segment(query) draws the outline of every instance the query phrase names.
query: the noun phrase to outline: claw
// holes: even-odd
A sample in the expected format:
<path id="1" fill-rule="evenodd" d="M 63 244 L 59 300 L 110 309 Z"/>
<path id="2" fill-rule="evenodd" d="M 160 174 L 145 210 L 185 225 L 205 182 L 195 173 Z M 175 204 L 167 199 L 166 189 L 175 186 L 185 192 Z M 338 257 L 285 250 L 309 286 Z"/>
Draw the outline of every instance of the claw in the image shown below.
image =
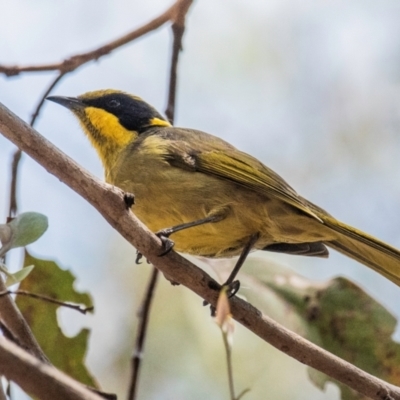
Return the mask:
<path id="1" fill-rule="evenodd" d="M 230 298 L 236 295 L 240 288 L 240 281 L 236 280 L 231 283 L 222 285 L 223 288 L 224 286 L 227 288 L 227 292 L 228 298 Z M 210 305 L 210 309 L 211 315 L 213 317 L 215 317 L 216 313 L 216 309 L 214 306 Z M 203 306 L 205 306 L 209 305 L 209 304 L 210 303 L 205 300 L 203 300 Z"/>
<path id="2" fill-rule="evenodd" d="M 125 193 L 123 198 L 127 209 L 129 209 L 133 206 L 135 202 L 134 199 L 134 195 L 129 193 Z"/>
<path id="3" fill-rule="evenodd" d="M 162 253 L 157 256 L 161 257 L 167 254 L 172 250 L 174 246 L 174 242 L 167 237 L 170 233 L 169 234 L 168 229 L 154 233 L 158 236 L 162 242 L 164 249 Z M 143 256 L 138 250 L 135 262 L 137 264 L 141 264 L 141 260 Z M 150 263 L 147 259 L 147 263 L 150 264 Z"/>
<path id="4" fill-rule="evenodd" d="M 160 231 L 155 234 L 159 237 L 162 242 L 164 249 L 164 250 L 160 255 L 159 253 L 158 257 L 161 257 L 169 253 L 173 248 L 175 243 L 171 240 L 167 237 L 169 236 L 164 235 L 164 231 Z"/>
<path id="5" fill-rule="evenodd" d="M 137 253 L 137 254 L 135 262 L 137 264 L 141 264 L 140 260 L 141 260 L 143 256 L 142 253 L 141 254 L 138 250 Z"/>
<path id="6" fill-rule="evenodd" d="M 231 283 L 225 286 L 227 287 L 227 292 L 228 298 L 230 298 L 236 295 L 240 288 L 240 281 L 238 280 L 236 280 Z"/>

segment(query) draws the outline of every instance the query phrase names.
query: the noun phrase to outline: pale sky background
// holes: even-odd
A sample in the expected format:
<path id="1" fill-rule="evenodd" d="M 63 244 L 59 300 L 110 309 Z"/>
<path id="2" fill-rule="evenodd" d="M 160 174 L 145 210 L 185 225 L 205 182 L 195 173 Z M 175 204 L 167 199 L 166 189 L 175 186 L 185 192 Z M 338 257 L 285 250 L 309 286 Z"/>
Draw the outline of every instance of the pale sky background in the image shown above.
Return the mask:
<path id="1" fill-rule="evenodd" d="M 302 0 L 239 1 L 197 0 L 190 11 L 179 68 L 176 125 L 200 129 L 219 136 L 256 157 L 280 174 L 303 196 L 325 209 L 337 218 L 400 248 L 400 3 L 396 0 Z M 18 194 L 20 211 L 39 211 L 49 216 L 50 229 L 30 250 L 36 255 L 57 260 L 76 274 L 78 288 L 94 295 L 96 314 L 89 318 L 61 312 L 65 330 L 74 335 L 83 325 L 94 328 L 87 364 L 109 391 L 119 391 L 123 399 L 127 379 L 135 316 L 149 266 L 134 266 L 134 251 L 86 202 L 25 155 L 22 162 Z M 145 23 L 169 6 L 172 1 L 160 0 L 139 1 L 69 0 L 50 1 L 0 0 L 0 63 L 22 65 L 55 62 L 77 53 L 91 50 Z M 158 336 L 151 337 L 147 346 L 149 358 L 144 370 L 141 391 L 141 399 L 213 399 L 228 398 L 220 335 L 198 298 L 183 288 L 174 288 L 162 281 L 152 322 Z M 163 112 L 166 105 L 171 34 L 167 26 L 94 62 L 89 63 L 63 80 L 52 94 L 72 96 L 94 89 L 116 88 L 139 95 Z M 331 385 L 325 394 L 308 383 L 304 367 L 248 335 L 239 326 L 236 339 L 238 387 L 253 387 L 245 399 L 259 399 L 265 392 L 275 399 L 337 399 L 338 391 Z M 317 280 L 324 280 L 340 275 L 351 279 L 386 306 L 396 317 L 400 317 L 400 288 L 371 270 L 332 251 L 329 260 L 261 254 L 267 267 L 269 260 L 277 261 L 301 274 Z M 35 128 L 66 153 L 98 177 L 102 177 L 102 167 L 75 120 L 66 110 L 52 103 L 47 103 Z M 0 75 L 0 101 L 25 120 L 29 119 L 39 97 L 53 78 L 55 73 L 38 73 L 9 78 Z M 9 166 L 14 147 L 0 135 L 0 208 L 4 220 L 8 207 Z M 10 262 L 16 269 L 19 258 L 15 250 Z M 207 359 L 214 351 L 220 355 L 218 361 Z M 266 359 L 250 361 L 262 351 Z M 157 376 L 157 387 L 152 386 L 151 376 Z M 248 373 L 242 380 L 241 366 Z M 251 376 L 249 364 L 256 369 Z"/>

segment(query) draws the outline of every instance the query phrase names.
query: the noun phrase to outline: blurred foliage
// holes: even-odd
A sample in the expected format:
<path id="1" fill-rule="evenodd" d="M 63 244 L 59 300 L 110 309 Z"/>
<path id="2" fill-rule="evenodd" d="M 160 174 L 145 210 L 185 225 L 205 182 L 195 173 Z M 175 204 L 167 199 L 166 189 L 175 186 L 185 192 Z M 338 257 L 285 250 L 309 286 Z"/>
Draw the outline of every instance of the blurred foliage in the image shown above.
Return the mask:
<path id="1" fill-rule="evenodd" d="M 400 344 L 392 340 L 397 321 L 384 307 L 352 282 L 344 278 L 338 277 L 325 282 L 314 282 L 282 267 L 276 266 L 265 271 L 261 270 L 262 265 L 254 263 L 252 273 L 257 272 L 257 278 L 251 278 L 259 281 L 257 293 L 273 291 L 276 295 L 275 302 L 281 301 L 286 309 L 281 317 L 283 325 L 300 333 L 309 340 L 371 374 L 398 386 L 400 385 Z M 328 381 L 336 382 L 340 387 L 343 400 L 363 399 L 363 397 L 329 377 L 317 371 L 310 369 L 309 373 L 312 380 L 317 386 L 323 389 Z M 261 305 L 261 309 L 267 313 L 275 303 L 269 303 Z"/>
<path id="2" fill-rule="evenodd" d="M 9 249 L 26 246 L 41 237 L 48 227 L 48 220 L 46 216 L 42 214 L 34 212 L 24 212 L 6 224 L 0 224 L 0 239 L 2 246 L 0 249 L 0 257 L 2 257 Z"/>
<path id="3" fill-rule="evenodd" d="M 52 363 L 58 368 L 83 383 L 94 387 L 98 385 L 85 366 L 84 361 L 87 350 L 89 335 L 89 329 L 83 329 L 74 337 L 66 337 L 58 325 L 57 316 L 57 306 L 48 302 L 17 295 L 16 301 L 18 306 L 31 328 L 39 344 Z M 24 265 L 35 265 L 34 272 L 21 282 L 20 289 L 30 292 L 47 296 L 58 300 L 84 304 L 89 307 L 93 302 L 88 294 L 76 292 L 73 286 L 75 278 L 70 271 L 63 270 L 55 262 L 36 258 L 25 251 Z"/>
<path id="4" fill-rule="evenodd" d="M 2 245 L 0 249 L 0 260 L 10 249 L 25 246 L 39 239 L 48 228 L 48 220 L 46 216 L 42 214 L 34 212 L 24 212 L 5 224 L 0 224 L 0 241 Z M 23 268 L 13 273 L 10 273 L 5 265 L 0 262 L 0 271 L 4 273 L 7 278 L 5 283 L 7 287 L 15 284 L 26 278 L 32 270 L 34 266 L 30 265 Z"/>

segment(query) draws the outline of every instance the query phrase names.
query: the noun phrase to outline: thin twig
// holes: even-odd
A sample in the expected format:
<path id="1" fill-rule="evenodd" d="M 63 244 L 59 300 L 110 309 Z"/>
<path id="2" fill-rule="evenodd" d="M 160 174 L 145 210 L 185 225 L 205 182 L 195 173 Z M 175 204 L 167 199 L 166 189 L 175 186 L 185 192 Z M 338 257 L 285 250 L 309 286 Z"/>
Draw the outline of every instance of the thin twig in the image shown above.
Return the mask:
<path id="1" fill-rule="evenodd" d="M 182 48 L 182 39 L 184 32 L 185 26 L 181 25 L 174 22 L 171 27 L 173 32 L 173 41 L 171 62 L 170 73 L 169 86 L 168 105 L 165 113 L 172 125 L 174 122 L 176 100 L 177 74 L 177 69 L 179 57 L 180 52 Z"/>
<path id="2" fill-rule="evenodd" d="M 9 193 L 10 193 L 9 198 L 9 204 L 8 221 L 15 217 L 18 209 L 16 192 L 17 186 L 18 168 L 20 161 L 22 153 L 20 149 L 17 149 L 13 155 L 11 166 L 11 179 Z"/>
<path id="3" fill-rule="evenodd" d="M 231 400 L 235 400 L 234 381 L 233 377 L 232 362 L 232 358 L 231 347 L 229 343 L 228 336 L 229 335 L 223 333 L 223 341 L 225 349 L 227 365 L 228 380 L 229 384 L 229 389 Z"/>
<path id="4" fill-rule="evenodd" d="M 18 210 L 17 195 L 16 196 L 17 188 L 19 166 L 21 158 L 22 153 L 20 149 L 17 149 L 13 156 L 11 167 L 11 179 L 9 193 L 9 207 L 8 220 L 16 216 Z M 41 97 L 33 113 L 31 118 L 30 125 L 33 127 L 44 103 L 45 99 L 60 81 L 64 77 L 65 73 L 60 73 L 53 81 L 48 88 Z"/>
<path id="5" fill-rule="evenodd" d="M 46 98 L 53 90 L 58 84 L 61 80 L 66 74 L 66 72 L 63 72 L 58 75 L 49 86 L 45 92 L 44 92 L 39 101 L 31 118 L 30 125 L 33 127 L 40 112 Z"/>
<path id="6" fill-rule="evenodd" d="M 182 9 L 190 6 L 193 0 L 177 0 L 172 6 L 159 16 L 139 28 L 132 31 L 127 34 L 96 49 L 88 52 L 75 55 L 60 62 L 43 65 L 17 67 L 19 66 L 10 66 L 0 65 L 0 72 L 8 76 L 14 76 L 24 72 L 40 72 L 57 70 L 61 73 L 66 73 L 75 70 L 84 64 L 91 61 L 96 60 L 118 48 L 133 41 L 146 34 L 157 29 L 170 20 L 172 20 L 179 12 Z"/>
<path id="7" fill-rule="evenodd" d="M 168 104 L 166 111 L 166 115 L 169 120 L 172 124 L 174 123 L 176 100 L 177 74 L 177 70 L 179 55 L 182 50 L 182 40 L 185 29 L 185 21 L 188 10 L 192 3 L 192 0 L 188 1 L 182 2 L 181 7 L 177 7 L 174 14 L 172 18 L 173 23 L 172 26 L 173 40 L 171 61 L 170 72 L 169 87 Z"/>
<path id="8" fill-rule="evenodd" d="M 156 286 L 157 279 L 159 272 L 157 268 L 153 267 L 151 275 L 144 297 L 140 311 L 135 347 L 132 359 L 132 372 L 128 396 L 128 400 L 132 400 L 136 399 L 138 387 L 138 379 L 143 357 L 144 346 L 146 337 L 148 323 L 152 301 Z M 174 121 L 174 116 L 177 81 L 177 69 L 180 50 L 182 49 L 182 39 L 184 31 L 185 16 L 192 2 L 190 1 L 181 2 L 172 17 L 173 19 L 172 29 L 173 33 L 173 39 L 169 85 L 168 100 L 166 114 L 172 125 Z"/>
<path id="9" fill-rule="evenodd" d="M 137 334 L 134 352 L 132 358 L 132 372 L 128 398 L 128 400 L 135 400 L 137 393 L 139 373 L 142 359 L 143 359 L 144 345 L 146 336 L 151 304 L 153 299 L 158 276 L 159 272 L 157 268 L 153 267 L 150 279 L 144 295 L 143 301 L 138 314 L 139 324 L 137 331 Z"/>
<path id="10" fill-rule="evenodd" d="M 73 309 L 83 314 L 93 311 L 94 307 L 92 306 L 87 307 L 83 307 L 80 305 L 62 301 L 43 295 L 38 294 L 30 292 L 23 290 L 8 290 L 0 292 L 0 297 L 11 294 L 21 295 L 41 300 L 61 306 Z"/>

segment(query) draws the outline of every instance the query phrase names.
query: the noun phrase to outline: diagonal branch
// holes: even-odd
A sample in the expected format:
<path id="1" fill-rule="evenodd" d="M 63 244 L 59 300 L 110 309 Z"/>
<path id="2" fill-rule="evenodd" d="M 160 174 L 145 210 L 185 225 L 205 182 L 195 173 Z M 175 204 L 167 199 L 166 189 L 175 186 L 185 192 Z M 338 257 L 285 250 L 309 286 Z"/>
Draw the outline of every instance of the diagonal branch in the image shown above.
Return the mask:
<path id="1" fill-rule="evenodd" d="M 160 239 L 151 232 L 125 207 L 124 194 L 120 189 L 102 182 L 87 172 L 4 106 L 0 104 L 0 132 L 22 150 L 93 205 L 103 216 L 124 238 L 146 256 L 152 264 L 175 281 L 184 285 L 211 304 L 216 306 L 219 285 L 206 273 L 173 251 L 161 258 L 157 256 L 164 250 Z M 280 325 L 248 303 L 234 296 L 231 300 L 231 311 L 234 318 L 258 336 L 278 349 L 301 362 L 322 372 L 347 385 L 358 392 L 372 399 L 381 400 L 385 399 L 400 400 L 400 389 L 369 374 L 324 350 Z"/>
<path id="2" fill-rule="evenodd" d="M 20 162 L 22 154 L 21 150 L 19 148 L 14 152 L 11 167 L 11 177 L 10 188 L 9 192 L 10 194 L 8 219 L 12 219 L 17 213 L 18 208 L 17 199 L 17 190 L 18 174 Z M 65 73 L 60 73 L 52 82 L 43 94 L 40 99 L 36 107 L 31 119 L 30 124 L 33 127 L 44 103 L 45 99 L 61 80 L 64 77 Z"/>
<path id="3" fill-rule="evenodd" d="M 84 64 L 91 61 L 96 60 L 110 53 L 114 50 L 135 40 L 144 35 L 157 29 L 167 22 L 175 19 L 177 15 L 181 15 L 183 10 L 188 9 L 193 0 L 176 0 L 174 4 L 163 13 L 151 21 L 121 37 L 98 48 L 88 52 L 75 55 L 60 62 L 42 65 L 30 66 L 10 66 L 0 65 L 0 72 L 8 76 L 14 76 L 26 72 L 36 72 L 53 71 L 57 70 L 61 73 L 67 73 L 75 70 Z"/>
<path id="4" fill-rule="evenodd" d="M 16 338 L 21 347 L 29 352 L 39 360 L 45 363 L 49 363 L 49 360 L 43 352 L 32 333 L 27 323 L 10 295 L 0 297 L 0 319 L 6 327 Z M 0 292 L 6 292 L 7 289 L 2 278 L 0 276 Z"/>
<path id="5" fill-rule="evenodd" d="M 49 86 L 45 91 L 40 98 L 40 99 L 31 118 L 30 125 L 33 127 L 40 112 L 46 98 L 53 90 L 59 83 L 62 80 L 66 73 L 64 72 L 60 72 L 60 74 L 53 80 Z"/>
<path id="6" fill-rule="evenodd" d="M 105 400 L 88 389 L 78 382 L 69 377 L 55 368 L 40 361 L 4 337 L 0 337 L 0 374 L 15 382 L 25 391 L 42 400 Z"/>

